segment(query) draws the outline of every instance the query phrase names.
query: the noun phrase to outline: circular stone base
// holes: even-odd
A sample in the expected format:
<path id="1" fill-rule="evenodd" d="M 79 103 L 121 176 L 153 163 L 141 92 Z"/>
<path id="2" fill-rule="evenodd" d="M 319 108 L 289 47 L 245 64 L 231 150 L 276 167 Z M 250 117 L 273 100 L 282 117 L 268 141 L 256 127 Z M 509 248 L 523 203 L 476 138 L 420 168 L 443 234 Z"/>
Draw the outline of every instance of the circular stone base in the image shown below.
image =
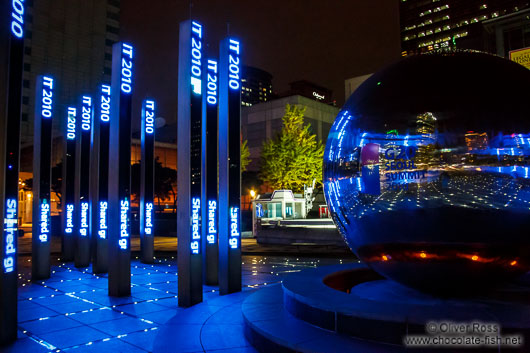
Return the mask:
<path id="1" fill-rule="evenodd" d="M 491 289 L 482 293 L 471 296 L 452 298 L 441 298 L 431 294 L 421 292 L 402 285 L 391 280 L 382 279 L 360 283 L 352 287 L 349 291 L 351 295 L 359 298 L 390 303 L 411 305 L 415 303 L 418 305 L 444 305 L 450 302 L 455 304 L 460 302 L 462 305 L 475 306 L 479 302 L 484 305 L 498 305 L 502 303 L 511 307 L 530 306 L 530 287 L 526 287 L 522 285 L 506 285 L 502 287 Z"/>
<path id="2" fill-rule="evenodd" d="M 445 322 L 470 324 L 478 322 L 496 324 L 500 326 L 502 335 L 516 334 L 522 335 L 530 348 L 530 287 L 522 283 L 508 285 L 502 288 L 465 298 L 440 298 L 419 292 L 389 280 L 383 279 L 365 265 L 359 264 L 348 265 L 329 266 L 306 270 L 289 276 L 283 281 L 284 305 L 288 312 L 297 318 L 325 329 L 359 338 L 394 344 L 402 344 L 405 335 L 426 335 L 425 325 L 432 322 L 440 324 Z"/>

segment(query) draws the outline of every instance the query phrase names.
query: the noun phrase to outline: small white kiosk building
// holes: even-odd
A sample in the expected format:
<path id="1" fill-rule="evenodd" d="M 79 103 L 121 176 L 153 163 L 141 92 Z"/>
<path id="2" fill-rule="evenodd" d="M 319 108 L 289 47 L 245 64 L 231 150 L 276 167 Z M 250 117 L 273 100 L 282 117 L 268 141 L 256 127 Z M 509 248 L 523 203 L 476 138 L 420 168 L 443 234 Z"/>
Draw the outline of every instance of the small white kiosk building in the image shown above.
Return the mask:
<path id="1" fill-rule="evenodd" d="M 255 224 L 256 219 L 260 217 L 262 225 L 266 224 L 271 221 L 274 221 L 290 219 L 301 219 L 306 218 L 308 210 L 306 208 L 306 201 L 302 195 L 296 195 L 290 190 L 277 190 L 270 194 L 257 195 L 257 198 L 252 201 L 253 211 L 253 224 Z"/>

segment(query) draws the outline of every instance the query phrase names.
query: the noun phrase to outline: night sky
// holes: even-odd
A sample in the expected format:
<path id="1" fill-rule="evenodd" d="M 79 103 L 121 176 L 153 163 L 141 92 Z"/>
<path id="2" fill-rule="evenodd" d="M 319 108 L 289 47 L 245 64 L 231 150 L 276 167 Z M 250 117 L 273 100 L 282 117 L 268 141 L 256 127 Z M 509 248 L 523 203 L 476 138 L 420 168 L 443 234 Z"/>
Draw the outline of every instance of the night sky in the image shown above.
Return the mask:
<path id="1" fill-rule="evenodd" d="M 400 52 L 398 0 L 392 0 L 218 0 L 194 0 L 191 9 L 191 17 L 204 25 L 205 41 L 210 44 L 206 54 L 218 56 L 218 42 L 229 33 L 241 38 L 243 63 L 266 70 L 273 75 L 273 92 L 280 93 L 287 90 L 289 82 L 304 79 L 331 89 L 339 107 L 344 103 L 344 80 L 359 75 L 370 73 L 399 58 Z M 159 101 L 159 114 L 169 123 L 176 122 L 177 100 L 178 30 L 180 22 L 190 18 L 190 1 L 174 0 L 121 0 L 121 38 L 134 44 L 136 48 L 136 77 L 134 111 L 139 111 L 142 98 L 149 96 Z"/>

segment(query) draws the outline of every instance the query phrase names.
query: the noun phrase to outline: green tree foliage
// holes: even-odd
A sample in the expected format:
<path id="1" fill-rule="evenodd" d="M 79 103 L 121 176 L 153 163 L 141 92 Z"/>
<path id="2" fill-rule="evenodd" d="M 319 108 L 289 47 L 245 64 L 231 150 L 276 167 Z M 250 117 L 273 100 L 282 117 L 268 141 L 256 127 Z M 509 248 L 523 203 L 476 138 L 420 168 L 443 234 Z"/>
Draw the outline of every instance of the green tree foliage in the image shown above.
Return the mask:
<path id="1" fill-rule="evenodd" d="M 247 144 L 248 142 L 247 140 L 243 140 L 242 144 L 241 145 L 241 159 L 240 163 L 241 167 L 241 172 L 242 172 L 246 171 L 248 164 L 251 162 L 249 149 Z"/>
<path id="2" fill-rule="evenodd" d="M 304 184 L 311 185 L 315 178 L 318 186 L 322 184 L 322 168 L 324 147 L 321 141 L 317 139 L 316 135 L 311 133 L 309 124 L 304 125 L 304 118 L 305 108 L 301 108 L 296 106 L 287 105 L 285 114 L 283 118 L 283 126 L 281 132 L 272 139 L 264 143 L 261 155 L 261 166 L 260 177 L 262 181 L 269 184 L 273 189 L 290 189 L 296 192 L 302 192 Z"/>

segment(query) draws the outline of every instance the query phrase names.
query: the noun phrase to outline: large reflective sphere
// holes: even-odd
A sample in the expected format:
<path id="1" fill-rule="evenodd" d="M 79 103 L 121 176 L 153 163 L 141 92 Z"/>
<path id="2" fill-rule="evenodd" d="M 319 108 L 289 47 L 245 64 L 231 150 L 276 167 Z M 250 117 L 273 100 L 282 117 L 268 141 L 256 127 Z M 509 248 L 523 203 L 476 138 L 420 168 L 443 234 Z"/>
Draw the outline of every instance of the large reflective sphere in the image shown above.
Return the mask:
<path id="1" fill-rule="evenodd" d="M 381 274 L 408 286 L 428 291 L 455 293 L 478 288 L 512 278 L 530 270 L 530 70 L 507 60 L 486 54 L 457 52 L 409 57 L 373 75 L 351 96 L 335 120 L 328 138 L 324 159 L 324 192 L 334 221 L 350 247 L 359 258 Z"/>

